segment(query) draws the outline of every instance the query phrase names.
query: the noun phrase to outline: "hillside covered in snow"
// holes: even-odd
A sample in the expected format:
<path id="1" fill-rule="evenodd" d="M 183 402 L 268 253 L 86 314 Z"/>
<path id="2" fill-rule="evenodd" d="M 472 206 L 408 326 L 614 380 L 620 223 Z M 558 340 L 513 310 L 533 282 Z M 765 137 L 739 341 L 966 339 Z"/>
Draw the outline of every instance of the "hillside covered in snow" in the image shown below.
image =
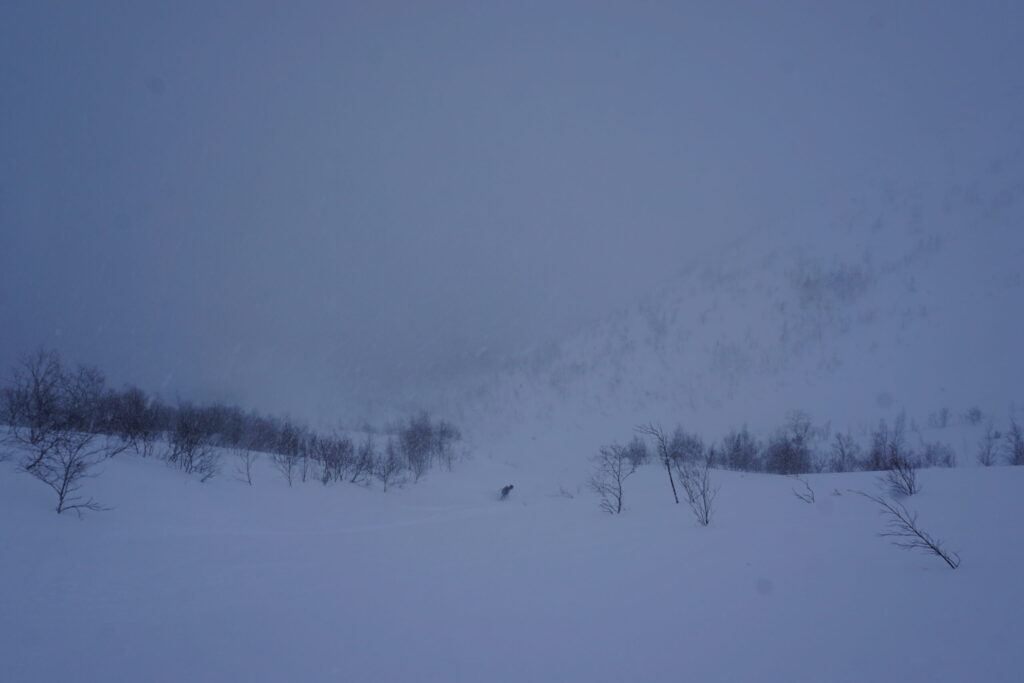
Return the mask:
<path id="1" fill-rule="evenodd" d="M 791 410 L 807 412 L 816 423 L 864 434 L 881 420 L 904 415 L 919 426 L 960 420 L 969 410 L 1000 427 L 1024 410 L 1024 359 L 1018 346 L 1024 335 L 1024 182 L 1024 157 L 1018 152 L 967 170 L 945 167 L 927 183 L 881 185 L 859 200 L 839 200 L 842 191 L 749 231 L 716 256 L 682 267 L 679 275 L 637 304 L 594 323 L 562 341 L 537 348 L 472 381 L 443 387 L 437 405 L 492 443 L 506 438 L 518 442 L 574 431 L 584 446 L 627 436 L 635 425 L 652 421 L 682 425 L 713 439 L 744 424 L 764 434 L 776 428 Z"/>
<path id="2" fill-rule="evenodd" d="M 1021 683 L 1024 671 L 1024 3 L 995 0 L 700 2 L 58 2 L 0 2 L 0 617 L 0 683 L 691 683 Z"/>

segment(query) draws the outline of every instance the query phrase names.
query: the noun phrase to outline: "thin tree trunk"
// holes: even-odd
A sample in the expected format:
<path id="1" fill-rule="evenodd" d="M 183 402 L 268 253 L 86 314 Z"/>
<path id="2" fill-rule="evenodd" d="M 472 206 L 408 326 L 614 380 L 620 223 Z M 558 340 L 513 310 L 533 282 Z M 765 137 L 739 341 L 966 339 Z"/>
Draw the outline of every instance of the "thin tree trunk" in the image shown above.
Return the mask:
<path id="1" fill-rule="evenodd" d="M 675 502 L 677 505 L 679 502 L 679 500 L 676 487 L 672 473 L 671 467 L 668 461 L 666 459 L 665 464 L 668 474 Z"/>

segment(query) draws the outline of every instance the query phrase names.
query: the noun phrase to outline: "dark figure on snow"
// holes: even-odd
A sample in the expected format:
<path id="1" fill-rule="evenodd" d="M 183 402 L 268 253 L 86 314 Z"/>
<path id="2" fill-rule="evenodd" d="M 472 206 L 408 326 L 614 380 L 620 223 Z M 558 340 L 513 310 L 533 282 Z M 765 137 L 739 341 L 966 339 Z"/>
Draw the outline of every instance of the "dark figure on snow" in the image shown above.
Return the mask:
<path id="1" fill-rule="evenodd" d="M 500 499 L 504 501 L 515 486 L 510 484 L 506 486 L 501 489 Z"/>

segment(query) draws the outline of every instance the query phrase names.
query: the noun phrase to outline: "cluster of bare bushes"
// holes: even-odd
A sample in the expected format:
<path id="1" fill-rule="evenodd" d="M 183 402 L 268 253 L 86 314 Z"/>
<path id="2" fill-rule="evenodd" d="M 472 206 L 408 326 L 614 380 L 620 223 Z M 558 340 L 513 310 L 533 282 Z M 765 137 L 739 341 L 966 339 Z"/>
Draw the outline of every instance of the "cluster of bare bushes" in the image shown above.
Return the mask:
<path id="1" fill-rule="evenodd" d="M 56 351 L 41 348 L 19 359 L 0 393 L 0 423 L 7 426 L 6 442 L 18 453 L 20 468 L 50 486 L 57 494 L 57 512 L 105 509 L 99 503 L 80 494 L 84 480 L 97 475 L 99 463 L 127 451 L 143 457 L 157 457 L 204 482 L 220 473 L 224 452 L 236 455 L 236 474 L 251 485 L 257 460 L 266 457 L 291 485 L 297 481 L 380 483 L 385 489 L 409 480 L 418 481 L 434 466 L 451 470 L 458 456 L 459 431 L 454 425 L 422 413 L 390 426 L 378 434 L 367 433 L 358 443 L 345 434 L 322 435 L 289 419 L 263 415 L 221 403 L 198 405 L 183 400 L 170 405 L 132 385 L 120 390 L 108 387 L 103 373 L 87 365 L 68 366 Z"/>
<path id="2" fill-rule="evenodd" d="M 368 432 L 359 440 L 342 434 L 324 435 L 289 425 L 280 443 L 271 455 L 271 461 L 289 485 L 314 480 L 326 485 L 337 482 L 364 484 L 376 481 L 385 489 L 410 481 L 417 482 L 434 467 L 451 471 L 460 455 L 458 444 L 461 439 L 460 431 L 449 422 L 433 419 L 428 413 L 422 412 L 403 421 L 390 425 L 380 433 Z M 243 454 L 240 466 L 251 484 L 250 463 Z"/>
<path id="3" fill-rule="evenodd" d="M 758 438 L 746 427 L 732 430 L 717 444 L 707 445 L 700 436 L 678 427 L 670 432 L 652 424 L 637 427 L 637 436 L 626 445 L 614 444 L 601 449 L 593 464 L 589 485 L 599 496 L 601 509 L 618 514 L 624 510 L 624 481 L 643 465 L 654 460 L 664 470 L 675 502 L 687 501 L 702 526 L 710 522 L 716 488 L 710 481 L 712 468 L 795 476 L 812 473 L 872 471 L 881 472 L 881 482 L 888 492 L 897 497 L 911 496 L 920 491 L 918 472 L 921 468 L 956 466 L 956 455 L 950 447 L 940 442 L 927 440 L 913 423 L 908 429 L 906 417 L 901 414 L 891 423 L 883 419 L 862 444 L 849 432 L 833 432 L 831 427 L 816 427 L 805 413 L 794 411 L 789 414 L 784 424 L 766 438 Z M 996 464 L 1001 460 L 1010 465 L 1024 465 L 1024 432 L 1015 420 L 1011 420 L 1009 429 L 1003 434 L 989 426 L 981 443 L 978 458 L 983 465 Z M 963 424 L 976 425 L 982 423 L 983 414 L 975 407 L 963 415 Z M 949 420 L 948 410 L 930 418 L 930 423 L 946 425 Z M 797 495 L 806 500 L 807 492 Z"/>
<path id="4" fill-rule="evenodd" d="M 601 510 L 618 515 L 624 508 L 624 481 L 641 466 L 652 460 L 651 451 L 643 437 L 651 439 L 659 465 L 665 469 L 675 503 L 680 503 L 680 489 L 698 524 L 706 527 L 711 521 L 718 488 L 712 481 L 711 471 L 716 455 L 714 449 L 707 449 L 699 437 L 679 429 L 668 435 L 660 426 L 650 424 L 637 427 L 637 436 L 626 446 L 616 444 L 603 448 L 594 460 L 594 466 L 588 483 L 591 489 L 599 495 Z"/>

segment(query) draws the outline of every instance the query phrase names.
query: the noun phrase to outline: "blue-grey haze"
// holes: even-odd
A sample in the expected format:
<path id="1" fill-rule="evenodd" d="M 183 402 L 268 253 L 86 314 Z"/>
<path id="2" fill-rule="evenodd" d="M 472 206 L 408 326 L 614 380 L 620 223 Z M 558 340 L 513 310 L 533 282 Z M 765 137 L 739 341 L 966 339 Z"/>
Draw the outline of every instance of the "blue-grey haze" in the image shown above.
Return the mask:
<path id="1" fill-rule="evenodd" d="M 633 300 L 743 231 L 776 229 L 798 206 L 850 197 L 883 181 L 909 182 L 961 163 L 980 163 L 1024 139 L 1024 4 L 1015 2 L 114 2 L 4 1 L 0 7 L 0 363 L 40 343 L 102 367 L 115 383 L 131 381 L 169 397 L 220 398 L 317 419 L 350 413 L 364 399 L 407 395 L 417 387 L 486 366 Z"/>

